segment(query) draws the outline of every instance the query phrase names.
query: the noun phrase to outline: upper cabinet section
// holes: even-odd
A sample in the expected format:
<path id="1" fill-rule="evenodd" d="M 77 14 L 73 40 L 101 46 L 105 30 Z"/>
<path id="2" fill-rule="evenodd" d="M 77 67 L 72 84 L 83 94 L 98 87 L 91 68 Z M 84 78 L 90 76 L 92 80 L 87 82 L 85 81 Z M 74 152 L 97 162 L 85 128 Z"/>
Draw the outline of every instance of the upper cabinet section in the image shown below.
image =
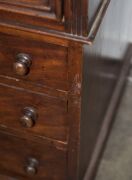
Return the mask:
<path id="1" fill-rule="evenodd" d="M 33 29 L 36 31 L 42 32 L 47 34 L 61 38 L 68 38 L 73 40 L 77 40 L 85 42 L 88 42 L 89 35 L 90 33 L 90 40 L 94 37 L 105 13 L 108 6 L 110 0 L 0 0 L 0 24 L 8 24 L 8 26 L 29 29 L 27 30 Z"/>
<path id="2" fill-rule="evenodd" d="M 62 19 L 63 17 L 63 0 L 0 0 L 0 19 L 6 23 L 7 22 L 9 22 L 13 24 L 16 24 L 35 27 L 45 27 L 58 30 L 64 30 Z"/>
<path id="3" fill-rule="evenodd" d="M 52 18 L 56 18 L 54 19 L 59 20 L 62 18 L 62 0 L 13 0 L 15 1 L 7 0 L 1 0 L 0 2 L 6 4 L 10 6 L 10 8 L 13 8 L 14 5 L 14 8 L 18 8 L 18 9 L 21 13 L 24 9 L 28 11 L 28 13 L 32 14 L 34 13 L 34 15 L 36 14 L 37 16 L 37 14 L 41 16 L 45 16 L 47 15 L 42 13 L 48 13 L 46 14 Z M 32 13 L 31 12 L 32 10 Z"/>

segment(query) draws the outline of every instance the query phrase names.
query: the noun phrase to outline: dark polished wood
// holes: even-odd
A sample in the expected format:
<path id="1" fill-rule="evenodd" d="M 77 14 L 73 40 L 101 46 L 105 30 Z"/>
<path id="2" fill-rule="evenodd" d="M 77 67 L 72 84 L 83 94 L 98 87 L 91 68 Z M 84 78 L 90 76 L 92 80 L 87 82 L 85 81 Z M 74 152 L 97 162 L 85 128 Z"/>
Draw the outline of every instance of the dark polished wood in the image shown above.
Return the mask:
<path id="1" fill-rule="evenodd" d="M 57 89 L 66 90 L 68 89 L 68 71 L 67 66 L 68 68 L 67 57 L 67 49 L 63 47 L 52 45 L 54 44 L 43 43 L 40 41 L 33 41 L 32 39 L 24 38 L 24 37 L 20 39 L 19 37 L 8 35 L 10 36 L 8 36 L 4 34 L 0 34 L 0 50 L 1 48 L 0 55 L 0 74 L 7 76 L 13 77 L 17 79 L 23 79 L 39 85 L 46 85 Z"/>
<path id="2" fill-rule="evenodd" d="M 46 96 L 38 95 L 34 93 L 31 93 L 25 90 L 21 89 L 17 89 L 17 87 L 12 87 L 7 84 L 2 84 L 4 85 L 0 85 L 0 107 L 3 107 L 1 112 L 0 110 L 0 126 L 4 126 L 17 131 L 21 131 L 24 133 L 29 132 L 33 134 L 34 135 L 43 136 L 54 139 L 59 140 L 67 141 L 68 133 L 68 129 L 67 108 L 67 102 L 59 101 L 58 99 L 50 98 Z M 31 111 L 33 112 L 28 112 Z M 34 117 L 37 116 L 39 117 Z"/>
<path id="3" fill-rule="evenodd" d="M 120 10 L 125 2 L 105 0 L 29 0 L 0 0 L 0 148 L 0 174 L 8 178 L 19 179 L 56 180 L 93 180 L 96 174 L 97 169 L 113 120 L 125 82 L 130 63 L 129 58 L 125 62 L 128 46 L 129 38 L 125 38 L 126 26 L 119 26 L 125 22 L 123 15 L 119 19 Z"/>
<path id="4" fill-rule="evenodd" d="M 28 23 L 29 25 L 42 26 L 43 28 L 43 21 L 45 27 L 51 28 L 59 30 L 63 30 L 64 28 L 63 21 L 62 23 L 63 12 L 63 8 L 62 6 L 63 0 L 43 0 L 45 1 L 37 0 L 32 0 L 34 1 L 28 0 L 29 1 L 21 0 L 12 1 L 8 0 L 0 0 L 0 4 L 1 4 L 0 8 L 1 12 L 1 15 L 4 21 L 9 21 L 13 23 L 20 21 L 18 22 L 24 24 Z M 31 19 L 33 18 L 34 20 Z M 37 17 L 36 15 L 37 13 Z"/>
<path id="5" fill-rule="evenodd" d="M 98 15 L 102 18 L 106 11 L 110 0 L 95 0 L 91 2 L 93 3 L 89 2 L 92 0 L 70 0 L 66 1 L 62 0 L 51 0 L 47 1 L 47 0 L 42 4 L 42 2 L 41 1 L 37 1 L 32 3 L 29 1 L 18 0 L 14 2 L 10 2 L 9 0 L 3 1 L 5 0 L 1 0 L 0 3 L 1 3 L 0 10 L 0 23 L 1 25 L 5 24 L 11 26 L 13 26 L 19 28 L 25 28 L 28 30 L 35 30 L 35 32 L 42 32 L 52 36 L 55 36 L 63 39 L 66 38 L 74 40 L 81 41 L 87 43 L 91 43 L 91 39 L 88 38 L 89 31 L 91 28 L 91 21 L 93 21 L 93 16 L 97 14 L 97 10 L 102 12 Z M 98 27 L 98 22 L 97 25 Z"/>
<path id="6" fill-rule="evenodd" d="M 67 165 L 67 158 L 66 152 L 57 149 L 51 144 L 53 143 L 48 143 L 47 141 L 43 141 L 42 143 L 43 144 L 30 141 L 26 141 L 20 138 L 15 137 L 0 133 L 0 147 L 1 145 L 0 154 L 0 169 L 3 174 L 10 174 L 11 177 L 16 177 L 16 179 L 22 178 L 23 179 L 52 179 L 59 180 L 66 179 L 66 175 L 67 171 L 66 167 Z"/>

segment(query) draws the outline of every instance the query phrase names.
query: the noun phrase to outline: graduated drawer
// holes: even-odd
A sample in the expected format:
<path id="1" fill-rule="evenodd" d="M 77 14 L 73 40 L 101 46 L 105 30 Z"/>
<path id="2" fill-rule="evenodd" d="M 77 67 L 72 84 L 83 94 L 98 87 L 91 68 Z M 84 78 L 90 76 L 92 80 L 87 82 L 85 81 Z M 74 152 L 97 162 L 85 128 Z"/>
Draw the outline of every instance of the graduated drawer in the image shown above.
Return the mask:
<path id="1" fill-rule="evenodd" d="M 47 180 L 65 180 L 66 178 L 67 157 L 67 153 L 66 150 L 61 151 L 56 148 L 53 143 L 44 140 L 43 143 L 40 143 L 31 141 L 27 141 L 23 139 L 20 139 L 16 137 L 11 135 L 7 135 L 3 133 L 0 133 L 0 174 L 5 174 L 9 176 L 13 177 L 17 179 L 26 179 Z"/>
<path id="2" fill-rule="evenodd" d="M 10 87 L 9 85 L 4 84 L 0 86 L 0 127 L 2 127 L 7 128 L 7 132 L 8 131 L 12 130 L 16 132 L 30 133 L 34 135 L 34 136 L 38 136 L 51 138 L 56 140 L 67 141 L 68 131 L 67 105 L 67 102 L 53 97 L 48 97 L 48 95 L 44 94 L 40 94 L 38 93 L 36 94 L 30 90 L 26 90 L 26 92 L 23 88 L 19 88 L 14 86 Z"/>
<path id="3" fill-rule="evenodd" d="M 48 86 L 52 88 L 64 90 L 68 90 L 68 73 L 67 52 L 67 48 L 60 46 L 52 44 L 45 43 L 40 41 L 23 38 L 21 38 L 14 36 L 2 34 L 0 34 L 0 74 L 7 76 L 13 77 L 18 79 L 22 79 L 31 83 L 34 83 L 35 85 L 44 86 Z"/>

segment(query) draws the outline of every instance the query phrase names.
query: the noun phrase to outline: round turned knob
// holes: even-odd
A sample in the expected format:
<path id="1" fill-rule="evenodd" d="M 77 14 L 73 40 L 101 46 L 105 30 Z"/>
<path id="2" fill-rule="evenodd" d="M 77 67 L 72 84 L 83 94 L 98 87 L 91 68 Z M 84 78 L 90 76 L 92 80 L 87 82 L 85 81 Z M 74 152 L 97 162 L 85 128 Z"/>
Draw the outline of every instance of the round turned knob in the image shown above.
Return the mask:
<path id="1" fill-rule="evenodd" d="M 32 65 L 31 59 L 29 55 L 24 53 L 20 53 L 19 55 L 18 53 L 16 60 L 14 64 L 14 70 L 16 74 L 22 76 L 27 75 L 30 69 L 31 63 Z"/>
<path id="2" fill-rule="evenodd" d="M 20 121 L 23 127 L 25 127 L 30 128 L 34 126 L 37 119 L 37 114 L 35 109 L 30 107 L 26 107 L 25 109 L 24 107 L 23 114 L 23 115 L 20 119 Z"/>
<path id="3" fill-rule="evenodd" d="M 28 161 L 27 168 L 26 166 L 26 171 L 28 175 L 33 175 L 37 174 L 37 168 L 39 163 L 37 162 L 39 161 L 34 158 L 29 158 Z"/>

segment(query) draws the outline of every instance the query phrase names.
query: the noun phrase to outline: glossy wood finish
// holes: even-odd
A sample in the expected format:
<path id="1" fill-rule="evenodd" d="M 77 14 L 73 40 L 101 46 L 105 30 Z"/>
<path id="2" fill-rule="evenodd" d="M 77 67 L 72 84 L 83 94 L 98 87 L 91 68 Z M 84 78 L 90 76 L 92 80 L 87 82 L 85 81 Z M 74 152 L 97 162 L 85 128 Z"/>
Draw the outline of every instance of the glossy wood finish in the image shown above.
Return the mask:
<path id="1" fill-rule="evenodd" d="M 68 179 L 70 180 L 74 179 L 78 179 L 79 167 L 79 159 L 80 139 L 80 128 L 81 108 L 81 99 L 82 79 L 82 75 L 83 55 L 83 50 L 81 45 L 77 43 L 72 43 L 70 44 L 69 53 L 69 59 L 70 81 L 71 89 L 69 93 L 68 100 L 68 108 L 70 123 L 70 128 L 69 135 L 70 133 L 69 140 L 68 163 Z M 74 66 L 72 65 L 73 63 L 74 65 Z"/>
<path id="2" fill-rule="evenodd" d="M 0 107 L 0 143 L 1 147 L 0 152 L 0 173 L 14 178 L 25 179 L 78 180 L 93 180 L 96 173 L 97 168 L 105 142 L 106 138 L 111 127 L 112 118 L 116 109 L 115 104 L 118 104 L 119 96 L 123 86 L 127 72 L 126 65 L 124 66 L 121 50 L 124 45 L 119 46 L 120 42 L 124 42 L 124 38 L 121 33 L 123 28 L 115 27 L 116 18 L 113 19 L 113 14 L 117 15 L 117 10 L 113 3 L 106 13 L 106 10 L 111 0 L 70 0 L 66 1 L 56 0 L 45 0 L 43 6 L 41 0 L 33 1 L 18 0 L 11 2 L 7 1 L 0 1 Z M 119 11 L 122 4 L 123 3 L 116 2 Z M 128 40 L 126 39 L 124 51 L 127 47 Z M 83 46 L 84 42 L 91 46 Z M 114 47 L 117 51 L 110 51 Z M 118 78 L 122 85 L 118 85 Z M 106 14 L 104 21 L 102 17 Z M 115 37 L 118 42 L 115 44 Z M 25 53 L 29 58 L 25 58 Z M 24 56 L 20 56 L 21 52 Z M 30 63 L 26 60 L 30 59 Z M 32 176 L 27 175 L 32 174 Z"/>
<path id="3" fill-rule="evenodd" d="M 22 139 L 15 137 L 7 135 L 1 133 L 0 136 L 0 147 L 1 145 L 0 154 L 0 168 L 3 174 L 6 173 L 10 174 L 10 176 L 22 179 L 52 179 L 59 180 L 66 179 L 66 174 L 67 158 L 67 153 L 63 151 L 56 149 L 53 145 L 48 143 L 49 142 L 45 141 L 44 140 L 42 144 L 31 142 L 33 141 L 26 141 Z M 29 174 L 27 171 L 27 166 L 29 166 L 29 160 L 30 158 L 34 158 L 38 161 L 36 174 Z M 8 161 L 8 165 L 7 167 L 7 163 Z M 49 170 L 50 167 L 50 172 Z"/>
<path id="4" fill-rule="evenodd" d="M 12 26 L 19 29 L 34 30 L 35 32 L 39 32 L 60 38 L 65 39 L 63 38 L 74 40 L 81 42 L 84 42 L 90 44 L 91 40 L 88 35 L 91 27 L 91 25 L 93 22 L 93 14 L 97 16 L 98 16 L 97 9 L 99 11 L 103 9 L 102 13 L 99 15 L 101 19 L 102 18 L 106 11 L 110 0 L 96 0 L 92 2 L 93 5 L 91 6 L 91 2 L 88 0 L 71 0 L 65 1 L 61 0 L 57 0 L 47 1 L 49 2 L 49 6 L 55 5 L 53 12 L 56 12 L 56 16 L 55 18 L 51 18 L 51 14 L 44 13 L 30 9 L 31 4 L 29 1 L 24 4 L 26 5 L 22 8 L 21 9 L 22 1 L 21 1 L 18 6 L 18 2 L 12 3 L 8 1 L 7 1 L 3 3 L 3 0 L 2 0 L 0 8 L 0 23 L 1 25 L 5 24 L 11 27 Z M 17 4 L 17 6 L 13 8 L 13 4 Z M 38 4 L 42 4 L 39 0 Z M 26 4 L 30 4 L 29 8 Z M 35 16 L 37 12 L 38 16 Z M 90 5 L 92 8 L 89 8 Z M 36 7 L 35 4 L 34 7 Z M 43 7 L 42 5 L 41 8 Z M 33 16 L 33 21 L 32 19 Z"/>
<path id="5" fill-rule="evenodd" d="M 18 22 L 24 25 L 29 24 L 27 25 L 33 26 L 31 25 L 42 27 L 44 22 L 44 27 L 52 28 L 55 29 L 59 30 L 63 30 L 64 28 L 63 22 L 61 22 L 63 15 L 63 8 L 62 6 L 63 0 L 42 0 L 44 1 L 38 0 L 34 1 L 28 0 L 29 1 L 22 0 L 12 1 L 12 2 L 8 0 L 4 1 L 5 0 L 0 0 L 0 5 L 1 3 L 0 10 L 0 15 L 3 19 L 5 22 L 10 21 L 10 23 L 18 23 Z M 23 16 L 25 17 L 23 22 Z M 31 19 L 34 18 L 34 21 Z M 36 15 L 37 13 L 37 17 Z"/>
<path id="6" fill-rule="evenodd" d="M 62 13 L 63 8 L 62 5 L 63 0 L 42 0 L 44 1 L 40 0 L 15 0 L 15 3 L 13 0 L 12 2 L 8 0 L 1 0 L 0 3 L 4 6 L 2 7 L 9 5 L 9 6 L 10 11 L 12 8 L 12 10 L 16 8 L 18 8 L 20 12 L 21 11 L 22 11 L 24 7 L 26 11 L 27 8 L 28 10 L 28 14 L 30 13 L 30 9 L 32 12 L 34 9 L 34 14 L 35 12 L 38 13 L 36 12 L 41 13 L 43 14 L 40 16 L 47 16 L 47 18 L 56 18 L 56 20 L 61 20 L 63 14 Z M 48 17 L 47 15 L 46 13 L 48 13 Z M 55 16 L 57 17 L 54 17 Z"/>
<path id="7" fill-rule="evenodd" d="M 25 90 L 17 88 L 18 87 L 11 87 L 7 84 L 2 84 L 4 85 L 0 85 L 0 107 L 2 107 L 2 111 L 0 111 L 0 126 L 15 130 L 16 131 L 21 131 L 24 133 L 30 132 L 34 136 L 43 136 L 54 139 L 59 140 L 67 141 L 68 133 L 68 125 L 69 123 L 67 117 L 67 102 L 60 101 L 53 98 L 49 98 L 43 95 L 36 95 L 35 93 L 31 93 Z M 33 127 L 29 128 L 22 126 L 21 121 L 24 114 L 24 109 L 27 107 L 35 108 L 36 112 L 38 116 Z"/>
<path id="8" fill-rule="evenodd" d="M 20 39 L 19 37 L 1 34 L 0 35 L 0 50 L 1 48 L 0 55 L 0 74 L 3 75 L 13 77 L 17 79 L 22 79 L 26 81 L 28 81 L 35 84 L 48 86 L 56 89 L 67 90 L 68 88 L 68 73 L 67 52 L 67 48 L 64 48 L 60 46 L 56 46 L 52 44 L 44 43 L 40 41 L 35 41 L 31 39 L 25 38 Z M 31 63 L 28 74 L 23 72 L 23 71 L 28 71 L 16 66 L 14 70 L 14 62 L 15 64 L 17 60 L 18 62 L 18 57 L 20 53 L 22 53 L 26 54 L 30 57 L 31 61 Z M 16 71 L 21 71 L 20 73 Z M 23 77 L 21 74 L 23 73 Z"/>

